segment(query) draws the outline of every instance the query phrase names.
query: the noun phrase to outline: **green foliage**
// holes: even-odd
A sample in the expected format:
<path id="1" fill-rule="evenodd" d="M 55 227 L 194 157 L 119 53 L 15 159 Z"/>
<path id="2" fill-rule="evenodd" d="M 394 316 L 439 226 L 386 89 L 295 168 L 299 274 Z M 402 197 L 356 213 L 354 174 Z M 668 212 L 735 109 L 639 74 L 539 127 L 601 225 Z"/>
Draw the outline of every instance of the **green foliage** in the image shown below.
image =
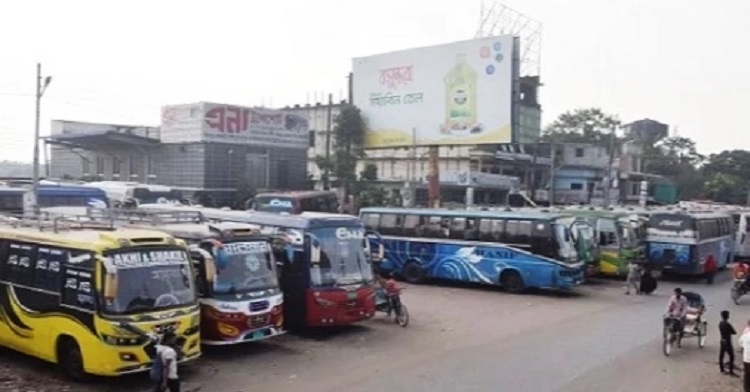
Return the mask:
<path id="1" fill-rule="evenodd" d="M 386 198 L 386 191 L 376 183 L 378 176 L 377 166 L 373 163 L 366 163 L 363 170 L 360 173 L 360 178 L 354 185 L 353 193 L 357 195 L 359 207 L 383 206 Z"/>
<path id="2" fill-rule="evenodd" d="M 588 108 L 584 109 L 578 109 L 561 114 L 553 123 L 547 126 L 542 137 L 541 141 L 545 142 L 568 143 L 588 143 L 596 145 L 608 147 L 613 130 L 621 125 L 620 121 L 617 116 L 605 113 L 600 108 Z M 615 134 L 615 145 L 619 144 L 621 141 Z"/>
<path id="3" fill-rule="evenodd" d="M 364 149 L 365 131 L 365 124 L 359 109 L 352 105 L 345 105 L 335 120 L 331 138 L 332 150 L 328 159 L 324 156 L 315 157 L 315 163 L 323 173 L 323 184 L 328 185 L 331 180 L 335 180 L 335 185 L 344 186 L 346 196 L 352 193 L 351 185 L 357 181 L 356 167 L 358 161 L 366 156 Z M 330 178 L 326 178 L 326 171 L 330 172 Z"/>

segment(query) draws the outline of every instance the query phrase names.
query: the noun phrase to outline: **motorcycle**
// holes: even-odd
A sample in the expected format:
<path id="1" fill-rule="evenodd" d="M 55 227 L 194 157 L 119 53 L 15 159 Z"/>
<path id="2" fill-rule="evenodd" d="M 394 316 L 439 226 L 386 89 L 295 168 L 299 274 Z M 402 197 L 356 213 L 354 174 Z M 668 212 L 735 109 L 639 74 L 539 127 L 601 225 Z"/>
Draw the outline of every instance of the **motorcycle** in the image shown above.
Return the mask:
<path id="1" fill-rule="evenodd" d="M 395 292 L 389 293 L 385 293 L 385 290 L 380 291 L 381 300 L 376 305 L 376 311 L 379 312 L 386 313 L 389 318 L 393 315 L 395 316 L 394 321 L 404 328 L 409 324 L 409 315 L 407 307 L 401 302 L 400 294 L 402 289 L 400 288 Z"/>

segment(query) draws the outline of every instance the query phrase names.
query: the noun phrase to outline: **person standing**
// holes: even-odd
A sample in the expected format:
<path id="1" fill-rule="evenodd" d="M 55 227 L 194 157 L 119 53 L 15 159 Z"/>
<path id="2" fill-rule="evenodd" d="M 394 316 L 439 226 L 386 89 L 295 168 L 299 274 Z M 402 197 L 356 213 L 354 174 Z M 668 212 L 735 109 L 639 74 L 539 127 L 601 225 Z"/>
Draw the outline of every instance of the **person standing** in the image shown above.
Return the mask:
<path id="1" fill-rule="evenodd" d="M 641 271 L 639 266 L 635 262 L 631 261 L 628 266 L 628 272 L 626 282 L 626 295 L 629 295 L 632 287 L 636 294 L 640 296 L 640 287 Z"/>
<path id="2" fill-rule="evenodd" d="M 156 345 L 156 360 L 160 361 L 163 372 L 153 392 L 180 392 L 180 381 L 177 370 L 177 360 L 178 362 L 177 352 L 175 348 L 177 343 L 177 336 L 172 332 L 166 332 L 162 338 L 160 343 Z"/>
<path id="3" fill-rule="evenodd" d="M 717 264 L 715 259 L 713 255 L 709 255 L 707 260 L 704 266 L 704 271 L 707 283 L 708 285 L 713 284 L 715 275 L 717 270 Z"/>
<path id="4" fill-rule="evenodd" d="M 744 392 L 750 392 L 750 319 L 745 330 L 739 339 L 739 343 L 742 349 L 743 357 L 743 378 Z"/>
<path id="5" fill-rule="evenodd" d="M 737 334 L 729 320 L 730 312 L 724 309 L 721 313 L 722 322 L 721 320 L 719 324 L 720 338 L 720 345 L 719 364 L 721 373 L 727 373 L 731 375 L 736 375 L 735 370 L 735 359 L 732 341 L 732 336 Z M 724 362 L 725 353 L 728 357 L 728 363 Z M 725 369 L 725 364 L 728 365 L 728 369 Z"/>

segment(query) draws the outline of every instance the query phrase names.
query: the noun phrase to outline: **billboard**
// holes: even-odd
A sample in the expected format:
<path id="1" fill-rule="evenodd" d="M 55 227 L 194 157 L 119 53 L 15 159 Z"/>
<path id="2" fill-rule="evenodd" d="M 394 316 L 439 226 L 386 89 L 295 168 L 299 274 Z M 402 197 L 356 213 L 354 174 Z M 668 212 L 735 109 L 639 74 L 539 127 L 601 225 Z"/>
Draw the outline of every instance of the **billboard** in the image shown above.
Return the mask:
<path id="1" fill-rule="evenodd" d="M 513 50 L 514 40 L 512 36 L 497 36 L 353 59 L 353 102 L 362 112 L 367 124 L 366 147 L 373 148 L 419 145 L 438 145 L 491 144 L 511 142 L 513 66 Z"/>
<path id="2" fill-rule="evenodd" d="M 167 106 L 162 109 L 161 140 L 166 143 L 204 142 L 241 144 L 268 147 L 281 147 L 303 149 L 309 148 L 309 119 L 303 114 L 290 111 L 254 108 L 212 103 L 203 102 L 194 104 Z"/>

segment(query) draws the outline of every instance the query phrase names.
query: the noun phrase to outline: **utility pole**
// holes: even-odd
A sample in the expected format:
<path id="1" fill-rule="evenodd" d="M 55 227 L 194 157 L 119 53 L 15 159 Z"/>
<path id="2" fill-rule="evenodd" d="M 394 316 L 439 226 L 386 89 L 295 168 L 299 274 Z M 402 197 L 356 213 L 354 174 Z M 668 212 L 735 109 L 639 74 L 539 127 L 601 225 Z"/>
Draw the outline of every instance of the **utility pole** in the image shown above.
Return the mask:
<path id="1" fill-rule="evenodd" d="M 39 215 L 39 211 L 38 198 L 39 194 L 40 168 L 39 146 L 40 134 L 40 103 L 44 92 L 51 81 L 51 76 L 47 76 L 42 83 L 41 68 L 41 64 L 37 63 L 37 70 L 35 99 L 36 103 L 35 118 L 34 148 L 33 155 L 33 174 L 32 193 L 33 195 L 32 206 L 35 217 Z"/>
<path id="2" fill-rule="evenodd" d="M 550 157 L 551 161 L 550 166 L 549 182 L 550 182 L 549 186 L 549 190 L 548 194 L 550 207 L 554 205 L 555 200 L 554 195 L 555 182 L 556 160 L 556 147 L 554 142 L 550 142 Z"/>
<path id="3" fill-rule="evenodd" d="M 332 117 L 332 110 L 333 98 L 332 94 L 329 94 L 328 104 L 327 111 L 327 126 L 325 142 L 325 153 L 326 167 L 323 176 L 324 190 L 330 190 L 330 168 L 331 162 L 330 158 L 331 148 Z"/>
<path id="4" fill-rule="evenodd" d="M 612 170 L 614 155 L 614 141 L 616 133 L 616 125 L 613 125 L 610 134 L 609 143 L 608 162 L 606 180 L 607 178 L 605 185 L 604 206 L 607 207 L 610 205 L 610 196 L 612 183 L 613 181 Z"/>

